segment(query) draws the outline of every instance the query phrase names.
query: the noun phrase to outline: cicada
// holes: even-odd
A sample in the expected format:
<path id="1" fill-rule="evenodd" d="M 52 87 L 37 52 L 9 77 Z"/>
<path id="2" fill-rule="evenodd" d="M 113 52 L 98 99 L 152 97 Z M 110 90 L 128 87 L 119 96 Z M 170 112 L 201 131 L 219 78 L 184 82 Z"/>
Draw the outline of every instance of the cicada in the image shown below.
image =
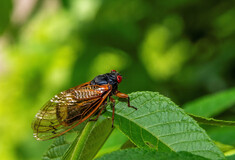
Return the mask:
<path id="1" fill-rule="evenodd" d="M 111 97 L 114 95 L 118 97 L 127 99 L 127 106 L 136 109 L 135 107 L 130 105 L 129 95 L 125 94 L 118 91 L 118 84 L 122 82 L 122 77 L 117 71 L 113 70 L 109 73 L 96 76 L 93 80 L 90 81 L 69 89 L 60 93 L 56 95 L 47 102 L 36 115 L 34 121 L 32 122 L 33 136 L 38 140 L 46 140 L 54 138 L 59 136 L 67 132 L 91 117 L 97 117 L 91 120 L 97 120 L 100 115 L 104 109 L 107 105 L 108 100 L 111 102 L 113 111 L 112 116 L 112 122 L 114 121 L 115 103 L 115 99 Z"/>

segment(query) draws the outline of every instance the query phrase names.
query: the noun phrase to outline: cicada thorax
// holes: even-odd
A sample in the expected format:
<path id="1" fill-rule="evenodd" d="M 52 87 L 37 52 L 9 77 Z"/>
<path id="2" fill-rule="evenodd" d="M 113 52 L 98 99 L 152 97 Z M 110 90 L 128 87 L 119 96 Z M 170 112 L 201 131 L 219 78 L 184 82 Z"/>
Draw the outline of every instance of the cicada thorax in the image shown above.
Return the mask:
<path id="1" fill-rule="evenodd" d="M 96 106 L 96 105 L 105 92 L 109 89 L 107 88 L 96 85 L 88 85 L 80 88 L 72 88 L 63 92 L 62 92 L 51 99 L 50 102 L 54 103 L 58 103 L 58 105 L 55 105 L 56 109 L 55 108 L 56 112 L 57 119 L 62 125 L 66 126 L 70 125 L 76 121 L 82 120 L 93 111 L 93 107 L 90 105 Z"/>

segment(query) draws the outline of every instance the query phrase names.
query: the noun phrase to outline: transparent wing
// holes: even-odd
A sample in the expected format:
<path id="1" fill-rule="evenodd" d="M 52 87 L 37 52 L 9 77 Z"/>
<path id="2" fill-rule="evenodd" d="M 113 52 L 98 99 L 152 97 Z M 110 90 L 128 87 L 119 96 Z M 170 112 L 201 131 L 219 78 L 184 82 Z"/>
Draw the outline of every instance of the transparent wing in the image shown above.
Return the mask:
<path id="1" fill-rule="evenodd" d="M 75 87 L 60 93 L 60 94 L 56 95 L 43 106 L 36 115 L 32 125 L 34 136 L 37 140 L 45 140 L 53 138 L 63 134 L 76 126 L 84 121 L 95 113 L 99 108 L 110 93 L 111 92 L 110 85 L 84 85 L 80 87 Z"/>

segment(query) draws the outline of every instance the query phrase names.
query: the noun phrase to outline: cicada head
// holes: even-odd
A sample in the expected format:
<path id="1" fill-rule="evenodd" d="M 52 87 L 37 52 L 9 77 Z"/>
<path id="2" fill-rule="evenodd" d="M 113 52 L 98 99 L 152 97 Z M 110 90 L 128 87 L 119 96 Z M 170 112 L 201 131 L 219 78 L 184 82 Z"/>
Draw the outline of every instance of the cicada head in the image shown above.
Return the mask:
<path id="1" fill-rule="evenodd" d="M 92 85 L 101 85 L 108 84 L 112 85 L 112 90 L 113 90 L 112 92 L 116 91 L 118 87 L 118 84 L 121 83 L 122 79 L 122 76 L 115 70 L 113 70 L 109 73 L 108 73 L 96 76 L 91 82 Z"/>

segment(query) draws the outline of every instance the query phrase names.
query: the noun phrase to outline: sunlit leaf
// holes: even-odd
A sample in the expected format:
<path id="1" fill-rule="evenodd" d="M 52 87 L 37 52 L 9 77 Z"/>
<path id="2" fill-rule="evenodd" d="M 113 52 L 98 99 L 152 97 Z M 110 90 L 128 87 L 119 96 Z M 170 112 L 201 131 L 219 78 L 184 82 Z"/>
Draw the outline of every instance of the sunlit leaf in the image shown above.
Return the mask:
<path id="1" fill-rule="evenodd" d="M 167 98 L 155 92 L 137 92 L 130 95 L 132 105 L 138 108 L 137 111 L 131 108 L 128 108 L 126 102 L 122 102 L 116 103 L 115 126 L 120 129 L 123 133 L 127 135 L 133 143 L 139 147 L 149 148 L 155 148 L 161 151 L 186 151 L 194 154 L 213 159 L 220 159 L 225 158 L 223 154 L 216 146 L 208 136 L 202 128 L 200 128 L 198 124 L 180 108 Z M 106 115 L 111 116 L 112 112 L 111 110 L 106 111 Z"/>

